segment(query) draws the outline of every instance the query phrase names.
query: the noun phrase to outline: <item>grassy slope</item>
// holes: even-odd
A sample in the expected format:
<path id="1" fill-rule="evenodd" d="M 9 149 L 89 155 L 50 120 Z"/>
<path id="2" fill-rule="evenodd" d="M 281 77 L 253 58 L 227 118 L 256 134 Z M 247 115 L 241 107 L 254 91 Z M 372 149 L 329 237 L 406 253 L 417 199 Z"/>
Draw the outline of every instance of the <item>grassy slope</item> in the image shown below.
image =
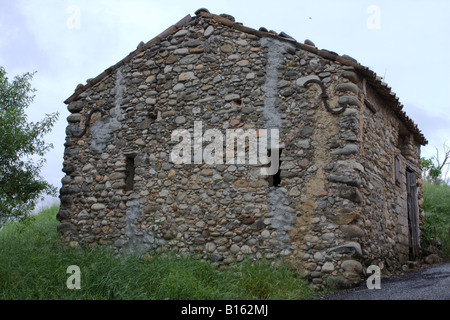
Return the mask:
<path id="1" fill-rule="evenodd" d="M 253 266 L 249 261 L 241 263 L 234 267 L 221 272 L 211 264 L 186 258 L 178 258 L 167 256 L 158 256 L 147 259 L 141 259 L 134 256 L 120 257 L 114 256 L 103 249 L 79 249 L 63 248 L 56 233 L 57 222 L 55 218 L 58 208 L 54 207 L 43 212 L 26 224 L 22 223 L 13 224 L 6 227 L 0 233 L 0 300 L 14 299 L 126 299 L 130 300 L 145 299 L 165 299 L 196 300 L 219 299 L 297 299 L 311 298 L 315 293 L 298 273 L 292 271 L 286 266 L 272 267 L 266 261 Z M 65 284 L 69 276 L 66 272 L 69 265 L 78 265 L 81 271 L 81 290 L 69 290 Z"/>
<path id="2" fill-rule="evenodd" d="M 450 258 L 450 185 L 436 185 L 434 184 L 426 183 L 423 185 L 424 199 L 423 208 L 425 212 L 425 228 L 423 238 L 424 245 L 426 246 L 430 238 L 434 238 L 435 229 L 437 237 L 442 241 L 442 253 L 445 258 Z"/>

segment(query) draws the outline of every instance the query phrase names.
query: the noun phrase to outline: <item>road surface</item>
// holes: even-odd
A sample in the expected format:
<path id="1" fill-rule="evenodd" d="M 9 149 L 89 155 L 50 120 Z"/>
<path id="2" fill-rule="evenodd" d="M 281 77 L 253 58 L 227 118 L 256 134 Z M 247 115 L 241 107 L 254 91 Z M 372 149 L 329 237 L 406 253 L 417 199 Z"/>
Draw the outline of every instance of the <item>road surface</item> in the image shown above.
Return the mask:
<path id="1" fill-rule="evenodd" d="M 381 277 L 381 288 L 369 290 L 365 282 L 356 288 L 338 292 L 332 295 L 321 297 L 325 300 L 450 300 L 450 263 L 447 263 L 411 272 L 395 277 Z"/>

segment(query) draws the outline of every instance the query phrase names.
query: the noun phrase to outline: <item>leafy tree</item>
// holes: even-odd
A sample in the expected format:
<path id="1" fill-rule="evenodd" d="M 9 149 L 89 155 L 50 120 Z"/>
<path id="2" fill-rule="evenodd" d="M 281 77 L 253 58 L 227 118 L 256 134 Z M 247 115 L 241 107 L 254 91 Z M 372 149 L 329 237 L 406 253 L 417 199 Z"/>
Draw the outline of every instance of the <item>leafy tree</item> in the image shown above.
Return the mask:
<path id="1" fill-rule="evenodd" d="M 13 217 L 25 217 L 33 210 L 38 200 L 44 195 L 56 195 L 56 188 L 47 183 L 40 175 L 40 171 L 46 161 L 43 157 L 48 150 L 54 147 L 43 140 L 44 135 L 50 132 L 59 115 L 59 113 L 47 114 L 43 120 L 35 123 L 27 121 L 27 116 L 25 111 L 33 101 L 35 89 L 31 88 L 30 82 L 35 73 L 26 73 L 20 76 L 16 76 L 11 82 L 7 79 L 5 69 L 0 65 L 0 224 L 6 219 Z"/>
<path id="2" fill-rule="evenodd" d="M 424 158 L 421 158 L 422 170 L 424 179 L 437 184 L 446 183 L 445 178 L 441 179 L 442 175 L 446 176 L 447 172 L 443 170 L 450 165 L 450 147 L 444 142 L 443 149 L 443 155 L 440 154 L 439 149 L 435 147 L 436 151 L 436 155 L 428 159 Z"/>
<path id="3" fill-rule="evenodd" d="M 434 164 L 432 159 L 421 158 L 422 167 L 422 171 L 424 175 L 424 178 L 432 181 L 436 181 L 441 174 L 442 172 L 440 168 L 439 168 Z"/>

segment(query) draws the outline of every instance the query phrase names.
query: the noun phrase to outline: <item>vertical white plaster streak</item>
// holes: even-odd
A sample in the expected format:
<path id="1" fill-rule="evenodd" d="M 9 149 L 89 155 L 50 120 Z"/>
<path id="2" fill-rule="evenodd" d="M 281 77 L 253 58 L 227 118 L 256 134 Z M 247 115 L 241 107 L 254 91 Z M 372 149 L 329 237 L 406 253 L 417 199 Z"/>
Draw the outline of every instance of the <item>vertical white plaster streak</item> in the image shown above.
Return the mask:
<path id="1" fill-rule="evenodd" d="M 266 79 L 263 87 L 265 94 L 263 115 L 265 120 L 265 125 L 268 130 L 268 141 L 271 141 L 270 133 L 271 129 L 278 129 L 280 137 L 283 129 L 281 115 L 278 109 L 277 103 L 278 93 L 278 78 L 279 68 L 284 64 L 284 56 L 288 48 L 294 48 L 291 44 L 270 38 L 261 38 L 261 47 L 268 47 L 267 61 L 265 71 Z M 270 188 L 267 198 L 270 210 L 269 215 L 271 218 L 271 225 L 277 232 L 279 236 L 279 248 L 282 255 L 290 254 L 290 244 L 288 232 L 292 225 L 293 221 L 293 210 L 290 206 L 292 202 L 289 197 L 285 188 Z M 279 148 L 278 144 L 275 148 Z"/>
<path id="2" fill-rule="evenodd" d="M 125 87 L 123 84 L 124 78 L 121 70 L 120 67 L 117 71 L 116 75 L 115 88 L 115 107 L 120 107 L 122 103 L 123 99 L 123 95 L 124 93 Z"/>
<path id="3" fill-rule="evenodd" d="M 278 71 L 284 60 L 284 55 L 289 47 L 293 48 L 291 44 L 270 38 L 261 38 L 261 46 L 268 48 L 267 61 L 265 71 L 266 78 L 264 86 L 265 97 L 264 102 L 264 109 L 263 114 L 266 121 L 266 125 L 267 129 L 271 129 L 276 128 L 282 131 L 282 123 L 281 116 L 276 105 L 278 94 L 277 83 L 278 85 Z"/>
<path id="4" fill-rule="evenodd" d="M 136 225 L 137 224 L 140 207 L 140 202 L 137 198 L 133 200 L 129 201 L 126 212 L 126 221 L 125 234 L 128 238 L 128 245 L 129 243 L 128 250 L 133 253 L 138 244 L 136 234 L 138 231 Z"/>
<path id="5" fill-rule="evenodd" d="M 101 119 L 96 122 L 92 125 L 90 130 L 91 136 L 91 149 L 97 153 L 101 153 L 106 147 L 107 143 L 112 136 L 112 133 L 117 130 L 120 129 L 121 125 L 120 121 L 124 120 L 121 109 L 121 105 L 123 101 L 123 97 L 125 90 L 124 77 L 122 73 L 121 69 L 118 69 L 116 74 L 115 89 L 115 101 L 114 108 L 111 109 L 109 115 L 105 120 Z"/>

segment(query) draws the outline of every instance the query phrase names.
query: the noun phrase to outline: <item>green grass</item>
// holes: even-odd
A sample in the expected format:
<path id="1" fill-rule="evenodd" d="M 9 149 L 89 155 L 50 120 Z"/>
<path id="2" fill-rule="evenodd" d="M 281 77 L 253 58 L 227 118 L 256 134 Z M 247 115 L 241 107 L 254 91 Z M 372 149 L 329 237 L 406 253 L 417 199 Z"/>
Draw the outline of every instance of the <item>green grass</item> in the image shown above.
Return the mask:
<path id="1" fill-rule="evenodd" d="M 287 300 L 312 298 L 317 294 L 299 273 L 291 270 L 287 265 L 271 266 L 270 262 L 262 261 L 255 264 L 248 261 L 241 262 L 234 267 L 221 270 L 209 263 L 187 258 L 178 258 L 172 255 L 160 255 L 149 258 L 140 258 L 134 255 L 122 256 L 114 255 L 104 248 L 80 249 L 63 247 L 56 233 L 57 222 L 55 218 L 58 208 L 53 206 L 27 221 L 8 225 L 0 232 L 0 300 L 57 300 L 61 299 L 68 300 L 76 299 L 91 300 L 107 299 L 136 300 L 147 299 L 160 300 L 164 299 L 175 300 L 211 300 L 239 299 L 246 300 L 258 299 L 265 300 L 274 299 Z M 67 274 L 67 268 L 72 265 L 77 265 L 81 272 L 81 290 L 68 290 L 66 283 L 71 274 Z"/>
<path id="2" fill-rule="evenodd" d="M 442 253 L 443 257 L 449 259 L 450 257 L 450 186 L 444 184 L 440 185 L 434 184 L 426 183 L 423 185 L 424 199 L 423 208 L 425 212 L 425 226 L 422 239 L 424 248 L 428 247 L 430 240 L 436 236 L 439 238 L 442 243 Z"/>

